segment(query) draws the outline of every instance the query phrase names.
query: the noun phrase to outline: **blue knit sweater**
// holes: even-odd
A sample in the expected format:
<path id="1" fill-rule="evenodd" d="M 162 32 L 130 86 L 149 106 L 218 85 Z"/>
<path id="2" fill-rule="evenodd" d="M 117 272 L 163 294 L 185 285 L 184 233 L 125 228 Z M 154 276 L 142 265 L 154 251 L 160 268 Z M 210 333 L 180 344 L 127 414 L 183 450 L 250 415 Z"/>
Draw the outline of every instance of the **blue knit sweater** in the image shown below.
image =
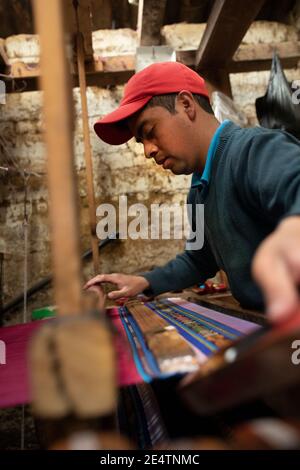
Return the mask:
<path id="1" fill-rule="evenodd" d="M 234 296 L 244 307 L 262 309 L 264 305 L 262 293 L 251 276 L 251 264 L 255 251 L 264 238 L 272 232 L 283 218 L 294 215 L 300 215 L 300 142 L 295 138 L 286 132 L 255 127 L 243 129 L 230 122 L 222 129 L 214 154 L 209 184 L 204 193 L 201 185 L 190 189 L 188 201 L 191 205 L 204 203 L 205 215 L 205 240 L 203 248 L 197 251 L 186 251 L 164 265 L 142 275 L 150 282 L 152 294 L 157 295 L 163 292 L 185 288 L 203 282 L 207 279 L 214 276 L 219 269 L 223 269 L 227 274 L 231 290 Z"/>

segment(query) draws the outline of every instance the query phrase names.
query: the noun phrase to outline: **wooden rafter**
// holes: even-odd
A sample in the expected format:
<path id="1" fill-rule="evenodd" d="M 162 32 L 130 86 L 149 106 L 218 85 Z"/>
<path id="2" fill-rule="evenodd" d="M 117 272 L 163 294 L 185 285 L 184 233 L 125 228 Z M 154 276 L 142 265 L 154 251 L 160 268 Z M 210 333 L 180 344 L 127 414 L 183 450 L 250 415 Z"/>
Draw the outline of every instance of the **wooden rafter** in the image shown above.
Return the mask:
<path id="1" fill-rule="evenodd" d="M 276 51 L 280 58 L 283 68 L 291 68 L 296 67 L 300 57 L 300 42 L 290 42 L 271 44 L 246 45 L 239 48 L 231 61 L 227 64 L 226 69 L 229 73 L 247 72 L 252 71 L 270 70 L 273 52 Z M 134 72 L 135 66 L 135 56 L 131 55 L 118 56 L 103 58 L 86 63 L 87 85 L 93 85 L 104 86 L 121 84 L 127 82 Z M 11 65 L 11 75 L 16 80 L 28 80 L 28 90 L 37 89 L 36 79 L 40 76 L 40 64 L 30 65 L 20 62 L 16 62 Z M 196 50 L 188 51 L 176 51 L 177 61 L 193 68 L 195 62 Z M 74 85 L 77 86 L 77 68 L 73 67 Z"/>
<path id="2" fill-rule="evenodd" d="M 234 73 L 254 71 L 270 70 L 273 53 L 275 50 L 280 58 L 283 68 L 291 68 L 296 67 L 300 57 L 300 42 L 288 41 L 286 42 L 270 44 L 243 45 L 237 50 L 232 59 L 226 66 L 226 70 L 230 73 Z M 192 67 L 195 62 L 196 50 L 192 50 L 190 51 L 177 51 L 177 60 L 191 67 Z"/>
<path id="3" fill-rule="evenodd" d="M 161 37 L 160 36 L 160 31 L 163 24 L 164 17 L 166 5 L 166 0 L 139 0 L 138 21 L 138 42 L 140 46 L 146 46 L 159 45 Z"/>
<path id="4" fill-rule="evenodd" d="M 273 53 L 276 51 L 280 58 L 283 68 L 290 68 L 297 67 L 300 56 L 300 42 L 288 41 L 290 42 L 285 42 L 273 44 L 264 44 L 241 46 L 236 52 L 230 64 L 229 69 L 231 73 L 246 72 L 253 71 L 270 70 Z"/>
<path id="5" fill-rule="evenodd" d="M 68 22 L 68 29 L 73 36 L 75 42 L 76 35 L 78 30 L 82 33 L 83 37 L 83 44 L 85 60 L 88 61 L 93 58 L 92 35 L 91 8 L 91 0 L 67 0 L 66 9 L 66 14 Z M 77 21 L 76 8 L 78 12 L 78 26 Z"/>
<path id="6" fill-rule="evenodd" d="M 265 0 L 216 0 L 211 11 L 204 34 L 202 38 L 196 55 L 195 66 L 196 70 L 217 69 L 227 68 L 225 67 L 231 60 L 234 54 L 241 42 L 250 25 L 259 12 Z"/>

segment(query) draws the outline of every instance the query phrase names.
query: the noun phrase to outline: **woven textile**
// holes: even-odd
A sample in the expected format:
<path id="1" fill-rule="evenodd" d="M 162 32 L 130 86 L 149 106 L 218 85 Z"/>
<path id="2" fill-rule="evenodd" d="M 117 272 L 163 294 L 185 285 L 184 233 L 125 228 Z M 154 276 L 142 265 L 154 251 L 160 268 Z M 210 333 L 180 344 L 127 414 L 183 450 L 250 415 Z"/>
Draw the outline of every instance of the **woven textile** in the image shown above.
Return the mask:
<path id="1" fill-rule="evenodd" d="M 221 347 L 240 337 L 253 331 L 259 327 L 257 324 L 234 317 L 176 298 L 146 303 L 151 310 L 166 320 L 177 329 L 180 334 L 190 343 L 196 352 L 200 364 Z M 118 376 L 118 382 L 120 386 L 124 386 L 150 382 L 155 378 L 164 378 L 168 375 L 161 373 L 156 361 L 148 347 L 144 337 L 137 323 L 125 307 L 107 309 L 107 314 L 110 318 L 115 331 L 115 346 L 117 358 Z M 45 320 L 8 327 L 0 328 L 0 339 L 6 344 L 6 364 L 0 364 L 0 407 L 15 406 L 30 402 L 30 393 L 28 381 L 28 367 L 26 359 L 28 343 L 32 335 Z"/>

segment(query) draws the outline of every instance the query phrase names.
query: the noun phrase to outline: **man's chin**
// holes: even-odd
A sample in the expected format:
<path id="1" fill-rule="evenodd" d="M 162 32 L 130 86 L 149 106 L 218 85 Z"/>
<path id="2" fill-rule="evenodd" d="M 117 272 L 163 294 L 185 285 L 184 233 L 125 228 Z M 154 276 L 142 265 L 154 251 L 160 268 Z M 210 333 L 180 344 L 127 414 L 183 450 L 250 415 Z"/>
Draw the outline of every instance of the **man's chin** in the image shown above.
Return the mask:
<path id="1" fill-rule="evenodd" d="M 174 165 L 171 169 L 170 167 L 171 172 L 176 175 L 188 175 L 193 173 L 193 171 L 188 168 L 176 168 L 176 165 Z"/>

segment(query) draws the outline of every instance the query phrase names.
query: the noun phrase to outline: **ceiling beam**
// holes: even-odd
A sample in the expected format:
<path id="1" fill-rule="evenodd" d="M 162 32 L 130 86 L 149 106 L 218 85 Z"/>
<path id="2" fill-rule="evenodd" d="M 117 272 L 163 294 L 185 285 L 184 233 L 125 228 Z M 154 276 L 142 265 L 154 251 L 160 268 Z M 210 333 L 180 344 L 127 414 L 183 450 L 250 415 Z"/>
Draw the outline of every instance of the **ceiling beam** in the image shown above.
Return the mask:
<path id="1" fill-rule="evenodd" d="M 211 70 L 207 69 L 203 77 L 205 80 L 207 89 L 210 97 L 214 91 L 219 91 L 231 98 L 233 97 L 230 79 L 230 75 L 227 69 L 217 69 Z"/>
<path id="2" fill-rule="evenodd" d="M 240 47 L 234 56 L 233 60 L 227 64 L 226 71 L 230 73 L 270 70 L 273 53 L 275 50 L 279 56 L 284 69 L 296 67 L 300 57 L 300 42 L 289 42 L 270 44 L 246 45 Z M 102 58 L 88 63 L 87 62 L 86 67 L 87 85 L 101 86 L 114 85 L 126 83 L 133 74 L 135 69 L 135 56 L 131 55 Z M 25 64 L 21 62 L 15 62 L 10 67 L 11 77 L 17 83 L 26 80 L 27 84 L 26 90 L 30 90 L 37 89 L 37 79 L 40 74 L 40 69 L 39 64 Z M 189 51 L 177 51 L 176 56 L 178 61 L 194 69 L 196 50 Z M 76 67 L 74 66 L 72 71 L 73 75 L 73 82 L 74 86 L 78 86 L 78 78 L 76 72 Z M 10 82 L 7 82 L 7 89 L 13 91 L 10 86 Z"/>
<path id="3" fill-rule="evenodd" d="M 67 0 L 66 5 L 66 14 L 68 25 L 67 23 L 68 30 L 73 37 L 73 43 L 75 44 L 76 39 L 76 35 L 78 31 L 83 35 L 84 51 L 85 61 L 92 60 L 93 56 L 92 37 L 91 0 Z M 78 18 L 78 25 L 77 22 L 77 16 Z M 74 52 L 75 54 L 75 47 Z"/>
<path id="4" fill-rule="evenodd" d="M 270 70 L 274 50 L 280 58 L 283 68 L 289 69 L 290 68 L 297 67 L 298 62 L 300 59 L 300 42 L 288 41 L 286 42 L 271 44 L 243 45 L 238 49 L 230 62 L 226 66 L 226 70 L 230 73 L 235 73 Z M 194 49 L 189 51 L 177 51 L 177 61 L 181 62 L 190 67 L 194 67 L 196 52 Z M 215 69 L 212 65 L 208 70 L 213 70 Z"/>
<path id="5" fill-rule="evenodd" d="M 161 41 L 161 37 L 160 33 L 163 23 L 166 5 L 166 0 L 139 0 L 138 15 L 138 22 L 137 26 L 138 36 L 138 44 L 141 46 L 146 46 L 159 45 Z"/>
<path id="6" fill-rule="evenodd" d="M 249 27 L 259 12 L 265 0 L 215 0 L 213 7 L 207 22 L 207 25 L 196 54 L 195 67 L 197 71 L 214 68 L 226 68 L 240 44 Z"/>
<path id="7" fill-rule="evenodd" d="M 273 53 L 276 52 L 280 58 L 283 68 L 290 68 L 297 67 L 300 56 L 300 42 L 289 41 L 285 42 L 272 44 L 262 44 L 242 46 L 237 50 L 229 66 L 230 73 L 246 72 L 255 71 L 270 70 Z"/>

